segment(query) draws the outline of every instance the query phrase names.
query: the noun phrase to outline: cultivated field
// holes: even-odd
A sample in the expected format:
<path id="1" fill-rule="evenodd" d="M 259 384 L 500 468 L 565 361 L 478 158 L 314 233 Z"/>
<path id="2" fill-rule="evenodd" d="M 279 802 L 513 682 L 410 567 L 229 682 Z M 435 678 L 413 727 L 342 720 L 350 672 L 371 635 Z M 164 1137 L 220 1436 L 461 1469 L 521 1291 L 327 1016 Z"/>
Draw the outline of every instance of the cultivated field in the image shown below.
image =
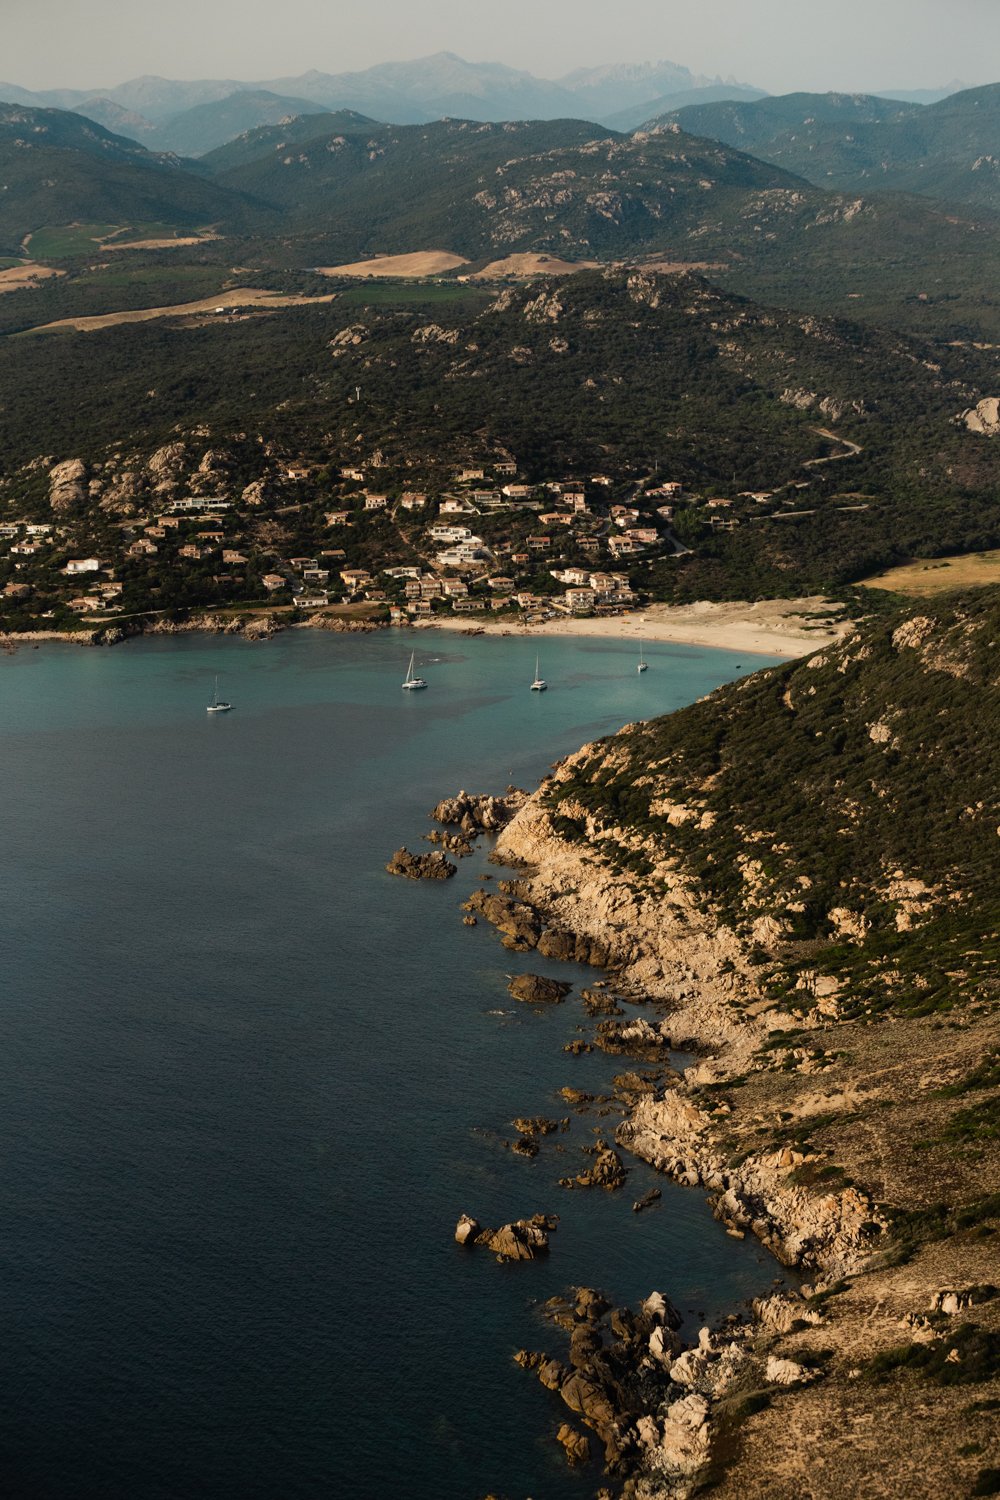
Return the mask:
<path id="1" fill-rule="evenodd" d="M 484 280 L 552 275 L 564 275 L 596 268 L 599 263 L 594 261 L 569 261 L 542 253 L 519 253 L 491 262 L 469 279 Z"/>
<path id="2" fill-rule="evenodd" d="M 337 266 L 314 268 L 321 275 L 344 277 L 420 277 L 438 274 L 457 269 L 469 263 L 465 258 L 443 251 L 426 251 L 398 255 L 382 256 L 369 260 Z"/>
<path id="3" fill-rule="evenodd" d="M 1000 581 L 1000 549 L 966 555 L 914 561 L 886 571 L 862 581 L 862 586 L 919 597 L 926 597 L 952 590 L 992 584 Z"/>
<path id="4" fill-rule="evenodd" d="M 0 295 L 36 286 L 46 279 L 64 275 L 64 271 L 30 262 L 23 262 L 0 271 Z"/>

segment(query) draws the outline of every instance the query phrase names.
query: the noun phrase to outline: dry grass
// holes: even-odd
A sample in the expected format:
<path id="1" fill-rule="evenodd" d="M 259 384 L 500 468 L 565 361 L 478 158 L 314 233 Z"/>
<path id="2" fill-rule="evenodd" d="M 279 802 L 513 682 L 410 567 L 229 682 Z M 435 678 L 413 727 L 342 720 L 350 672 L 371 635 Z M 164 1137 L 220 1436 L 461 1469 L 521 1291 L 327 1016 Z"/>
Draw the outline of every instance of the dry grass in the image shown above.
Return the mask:
<path id="1" fill-rule="evenodd" d="M 951 590 L 994 584 L 1000 581 L 1000 549 L 960 556 L 914 561 L 886 571 L 862 581 L 862 586 L 895 592 L 916 597 L 928 597 Z"/>
<path id="2" fill-rule="evenodd" d="M 557 257 L 544 254 L 523 253 L 513 255 L 490 263 L 469 278 L 473 280 L 490 280 L 511 277 L 530 277 L 546 275 L 564 275 L 597 268 L 598 261 L 579 261 L 571 262 Z"/>
<path id="3" fill-rule="evenodd" d="M 102 239 L 101 243 L 103 250 L 155 250 L 196 246 L 212 241 L 218 241 L 222 236 L 213 234 L 190 236 L 180 236 L 168 238 L 154 238 L 117 242 L 112 239 Z"/>
<path id="4" fill-rule="evenodd" d="M 439 250 L 378 257 L 370 260 L 329 267 L 316 267 L 320 275 L 348 277 L 422 277 L 447 272 L 468 264 L 468 260 L 449 252 Z"/>
<path id="5" fill-rule="evenodd" d="M 0 271 L 0 295 L 36 286 L 43 280 L 64 275 L 64 271 L 31 262 Z"/>
<path id="6" fill-rule="evenodd" d="M 657 271 L 666 274 L 700 273 L 726 269 L 725 263 L 699 262 L 683 262 L 655 258 L 643 262 L 643 269 Z"/>
<path id="7" fill-rule="evenodd" d="M 41 325 L 28 332 L 35 333 L 64 329 L 82 332 L 95 331 L 129 323 L 137 323 L 164 318 L 186 317 L 210 314 L 221 308 L 231 311 L 250 309 L 261 311 L 300 306 L 326 304 L 335 300 L 335 293 L 323 296 L 283 295 L 260 289 L 241 288 L 189 303 L 97 315 L 65 318 Z"/>

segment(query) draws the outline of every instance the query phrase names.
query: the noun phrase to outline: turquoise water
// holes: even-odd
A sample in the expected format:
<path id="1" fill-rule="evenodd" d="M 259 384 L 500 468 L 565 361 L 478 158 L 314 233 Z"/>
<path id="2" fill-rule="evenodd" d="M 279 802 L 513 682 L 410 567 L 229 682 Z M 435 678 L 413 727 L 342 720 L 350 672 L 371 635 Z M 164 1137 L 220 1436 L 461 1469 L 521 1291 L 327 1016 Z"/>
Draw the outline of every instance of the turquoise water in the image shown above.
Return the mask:
<path id="1" fill-rule="evenodd" d="M 488 927 L 464 928 L 458 907 L 486 867 L 484 849 L 447 886 L 394 881 L 382 867 L 399 843 L 420 849 L 428 810 L 444 793 L 535 783 L 555 758 L 626 722 L 677 707 L 765 662 L 701 649 L 650 645 L 650 672 L 637 675 L 633 646 L 571 638 L 541 645 L 548 694 L 530 694 L 535 642 L 429 633 L 415 639 L 428 692 L 401 693 L 410 636 L 343 637 L 299 631 L 253 647 L 238 639 L 182 637 L 99 651 L 49 645 L 0 659 L 0 1124 L 0 1491 L 37 1500 L 306 1500 L 334 1495 L 472 1500 L 491 1492 L 540 1500 L 581 1500 L 593 1485 L 565 1471 L 552 1438 L 562 1409 L 510 1360 L 517 1346 L 559 1347 L 534 1305 L 571 1284 L 596 1284 L 621 1301 L 664 1290 L 697 1321 L 767 1287 L 776 1269 L 759 1248 L 724 1236 L 699 1194 L 665 1182 L 659 1207 L 635 1216 L 630 1204 L 655 1178 L 638 1164 L 622 1194 L 563 1193 L 558 1187 L 596 1123 L 585 1115 L 529 1163 L 499 1145 L 514 1114 L 563 1113 L 558 1087 L 606 1088 L 622 1060 L 561 1052 L 584 1017 L 575 1000 L 545 1014 L 513 1009 L 504 975 L 521 968 L 584 982 L 594 973 L 504 952 Z M 493 1224 L 538 1210 L 563 1216 L 547 1262 L 507 1267 L 452 1244 L 461 1211 Z M 207 716 L 214 672 L 235 711 Z"/>

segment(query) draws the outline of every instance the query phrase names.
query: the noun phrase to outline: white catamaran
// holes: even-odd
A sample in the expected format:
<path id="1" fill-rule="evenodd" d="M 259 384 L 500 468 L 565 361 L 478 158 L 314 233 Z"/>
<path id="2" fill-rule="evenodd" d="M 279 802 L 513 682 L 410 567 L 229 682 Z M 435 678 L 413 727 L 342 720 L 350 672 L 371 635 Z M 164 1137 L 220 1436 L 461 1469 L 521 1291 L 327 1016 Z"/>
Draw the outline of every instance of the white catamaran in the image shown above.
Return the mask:
<path id="1" fill-rule="evenodd" d="M 415 651 L 411 656 L 405 679 L 402 684 L 403 689 L 408 690 L 423 689 L 428 686 L 427 681 L 421 677 L 414 675 Z"/>
<path id="2" fill-rule="evenodd" d="M 547 682 L 539 676 L 539 659 L 536 655 L 536 666 L 534 679 L 530 687 L 531 691 L 541 692 L 547 690 Z"/>
<path id="3" fill-rule="evenodd" d="M 214 680 L 213 702 L 207 706 L 207 712 L 212 713 L 222 713 L 230 711 L 232 707 L 231 703 L 220 699 L 218 691 L 219 679 L 217 674 Z"/>

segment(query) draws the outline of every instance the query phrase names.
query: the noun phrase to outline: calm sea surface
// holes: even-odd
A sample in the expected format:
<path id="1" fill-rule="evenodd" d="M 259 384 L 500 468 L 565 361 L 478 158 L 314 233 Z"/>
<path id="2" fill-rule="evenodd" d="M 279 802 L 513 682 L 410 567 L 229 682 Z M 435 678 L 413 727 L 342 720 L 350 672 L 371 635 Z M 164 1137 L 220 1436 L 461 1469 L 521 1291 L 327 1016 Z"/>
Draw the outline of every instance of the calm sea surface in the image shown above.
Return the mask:
<path id="1" fill-rule="evenodd" d="M 630 1206 L 655 1176 L 637 1164 L 623 1193 L 563 1193 L 555 1179 L 579 1167 L 596 1120 L 585 1115 L 530 1163 L 500 1147 L 514 1114 L 565 1113 L 558 1087 L 606 1088 L 622 1060 L 561 1052 L 584 1017 L 575 999 L 544 1014 L 513 1008 L 504 974 L 525 968 L 583 982 L 594 973 L 505 952 L 489 928 L 463 928 L 458 907 L 485 869 L 483 850 L 447 886 L 392 880 L 382 866 L 401 842 L 419 850 L 428 810 L 444 793 L 534 784 L 555 758 L 626 722 L 675 708 L 766 662 L 710 650 L 652 645 L 641 677 L 632 646 L 584 639 L 542 642 L 546 695 L 528 693 L 537 645 L 529 640 L 424 633 L 414 641 L 430 690 L 410 695 L 399 690 L 412 640 L 397 633 L 354 638 L 298 631 L 261 646 L 202 636 L 140 642 L 106 652 L 51 645 L 0 660 L 0 1494 L 31 1500 L 317 1500 L 330 1497 L 476 1500 L 492 1490 L 518 1500 L 577 1500 L 593 1486 L 566 1471 L 551 1436 L 565 1411 L 510 1359 L 517 1346 L 561 1348 L 535 1305 L 571 1284 L 596 1284 L 621 1301 L 662 1290 L 698 1320 L 769 1286 L 776 1269 L 757 1246 L 726 1238 L 698 1193 L 660 1181 L 662 1204 L 640 1216 Z M 461 1211 L 493 1224 L 541 1210 L 562 1214 L 548 1261 L 506 1268 L 451 1241 Z M 235 711 L 207 716 L 214 672 Z"/>

